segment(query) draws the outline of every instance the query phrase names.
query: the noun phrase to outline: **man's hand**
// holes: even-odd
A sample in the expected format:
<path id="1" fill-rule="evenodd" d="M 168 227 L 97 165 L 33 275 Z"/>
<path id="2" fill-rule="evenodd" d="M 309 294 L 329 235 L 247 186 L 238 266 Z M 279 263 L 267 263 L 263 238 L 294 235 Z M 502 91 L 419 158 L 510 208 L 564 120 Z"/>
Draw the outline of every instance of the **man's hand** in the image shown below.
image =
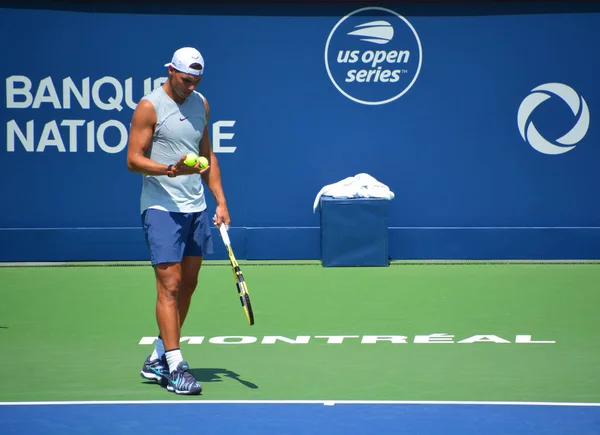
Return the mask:
<path id="1" fill-rule="evenodd" d="M 217 205 L 215 214 L 213 217 L 213 222 L 218 229 L 223 222 L 229 228 L 230 222 L 230 217 L 226 203 Z"/>
<path id="2" fill-rule="evenodd" d="M 200 169 L 198 161 L 195 166 L 189 166 L 185 163 L 186 155 L 183 155 L 178 161 L 178 162 L 173 165 L 172 170 L 176 176 L 185 175 L 202 174 L 206 172 L 210 169 L 210 165 L 205 168 Z"/>

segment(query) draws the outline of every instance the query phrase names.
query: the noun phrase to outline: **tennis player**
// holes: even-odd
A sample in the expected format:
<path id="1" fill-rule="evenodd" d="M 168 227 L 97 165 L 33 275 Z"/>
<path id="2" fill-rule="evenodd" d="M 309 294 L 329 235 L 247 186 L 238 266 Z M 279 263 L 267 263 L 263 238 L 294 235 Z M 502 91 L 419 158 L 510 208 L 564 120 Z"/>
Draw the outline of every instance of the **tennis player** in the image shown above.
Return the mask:
<path id="1" fill-rule="evenodd" d="M 141 220 L 155 274 L 157 291 L 156 312 L 159 334 L 155 349 L 144 363 L 141 372 L 142 377 L 159 382 L 169 390 L 178 394 L 200 394 L 202 387 L 192 374 L 179 346 L 181 329 L 189 309 L 204 255 L 213 253 L 213 246 L 202 180 L 216 200 L 216 210 L 213 220 L 218 227 L 221 223 L 230 224 L 230 218 L 222 185 L 218 161 L 212 150 L 208 134 L 209 106 L 205 97 L 195 90 L 204 75 L 204 60 L 199 51 L 189 46 L 176 51 L 168 65 L 168 78 L 164 85 L 144 96 L 137 106 L 132 117 L 127 155 L 128 169 L 143 175 L 141 195 Z M 187 166 L 184 162 L 186 155 L 192 152 L 208 158 L 209 166 L 203 169 Z"/>

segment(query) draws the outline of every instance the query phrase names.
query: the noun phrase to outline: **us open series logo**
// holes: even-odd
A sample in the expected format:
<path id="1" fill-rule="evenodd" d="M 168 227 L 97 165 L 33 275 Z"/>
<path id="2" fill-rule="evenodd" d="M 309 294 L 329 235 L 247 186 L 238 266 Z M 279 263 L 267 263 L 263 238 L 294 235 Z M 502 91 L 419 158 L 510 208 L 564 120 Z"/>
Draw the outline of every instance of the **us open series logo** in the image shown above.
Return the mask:
<path id="1" fill-rule="evenodd" d="M 325 48 L 325 66 L 330 79 L 339 92 L 351 100 L 366 105 L 379 105 L 389 103 L 401 97 L 411 88 L 418 78 L 422 63 L 422 46 L 416 30 L 406 18 L 389 9 L 378 7 L 365 7 L 357 10 L 340 19 L 330 32 Z"/>

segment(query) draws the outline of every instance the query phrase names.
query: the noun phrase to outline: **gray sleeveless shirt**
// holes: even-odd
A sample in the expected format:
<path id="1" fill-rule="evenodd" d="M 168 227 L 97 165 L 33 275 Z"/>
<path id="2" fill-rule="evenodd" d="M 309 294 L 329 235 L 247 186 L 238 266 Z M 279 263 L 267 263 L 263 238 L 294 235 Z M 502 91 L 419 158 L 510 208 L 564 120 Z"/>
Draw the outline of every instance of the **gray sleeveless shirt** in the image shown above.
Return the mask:
<path id="1" fill-rule="evenodd" d="M 150 146 L 146 153 L 146 157 L 167 165 L 176 163 L 183 155 L 193 152 L 199 154 L 199 146 L 207 121 L 206 110 L 203 96 L 195 91 L 180 105 L 174 102 L 166 93 L 163 88 L 159 87 L 142 98 L 152 102 L 157 116 L 157 122 Z M 186 213 L 202 211 L 206 209 L 206 204 L 201 176 L 194 174 L 170 178 L 165 175 L 159 176 L 143 175 L 143 182 L 141 196 L 141 212 L 149 208 L 153 208 L 173 212 L 182 212 Z"/>

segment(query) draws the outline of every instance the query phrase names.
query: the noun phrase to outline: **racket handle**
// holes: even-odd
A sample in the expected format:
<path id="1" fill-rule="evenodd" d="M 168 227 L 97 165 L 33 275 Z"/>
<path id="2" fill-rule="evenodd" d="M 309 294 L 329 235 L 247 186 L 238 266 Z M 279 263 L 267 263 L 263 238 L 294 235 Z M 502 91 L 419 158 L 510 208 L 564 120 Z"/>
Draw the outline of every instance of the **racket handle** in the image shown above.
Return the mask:
<path id="1" fill-rule="evenodd" d="M 225 245 L 228 246 L 230 246 L 230 241 L 227 230 L 226 225 L 223 223 L 222 223 L 219 228 L 221 236 Z"/>

